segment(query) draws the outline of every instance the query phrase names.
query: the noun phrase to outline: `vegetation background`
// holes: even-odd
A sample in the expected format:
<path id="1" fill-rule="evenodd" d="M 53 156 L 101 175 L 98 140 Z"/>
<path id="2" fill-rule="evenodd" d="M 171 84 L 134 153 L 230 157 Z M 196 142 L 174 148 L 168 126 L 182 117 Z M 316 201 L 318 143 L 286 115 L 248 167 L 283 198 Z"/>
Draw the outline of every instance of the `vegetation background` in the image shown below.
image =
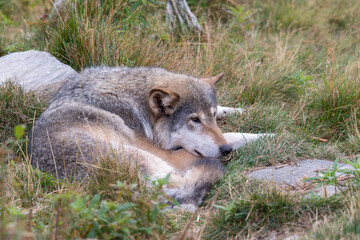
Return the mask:
<path id="1" fill-rule="evenodd" d="M 303 195 L 307 187 L 291 189 L 275 189 L 265 183 L 249 179 L 243 174 L 255 168 L 277 164 L 290 164 L 303 159 L 316 158 L 344 161 L 356 161 L 360 152 L 360 2 L 356 0 L 198 0 L 187 0 L 204 29 L 203 33 L 189 32 L 184 25 L 170 32 L 165 20 L 165 0 L 71 0 L 60 12 L 52 12 L 52 0 L 0 0 L 0 56 L 13 52 L 34 49 L 48 51 L 61 61 L 79 71 L 86 67 L 96 65 L 121 66 L 155 66 L 178 72 L 199 76 L 210 76 L 222 71 L 226 74 L 218 89 L 219 104 L 234 107 L 246 107 L 247 111 L 241 115 L 234 115 L 219 123 L 224 132 L 229 131 L 260 133 L 268 132 L 277 133 L 274 138 L 260 140 L 250 144 L 234 153 L 230 162 L 226 164 L 227 174 L 214 188 L 198 212 L 175 211 L 166 207 L 161 187 L 167 182 L 165 178 L 154 183 L 154 188 L 150 190 L 136 174 L 136 170 L 120 166 L 110 159 L 89 182 L 74 182 L 59 180 L 32 167 L 26 151 L 26 134 L 46 106 L 31 93 L 24 93 L 20 87 L 10 83 L 0 86 L 0 239 L 64 239 L 87 238 L 112 239 L 186 239 L 260 239 L 274 236 L 280 239 L 291 236 L 307 239 L 360 239 L 360 206 L 359 191 L 356 184 L 329 198 L 320 198 L 315 195 Z"/>

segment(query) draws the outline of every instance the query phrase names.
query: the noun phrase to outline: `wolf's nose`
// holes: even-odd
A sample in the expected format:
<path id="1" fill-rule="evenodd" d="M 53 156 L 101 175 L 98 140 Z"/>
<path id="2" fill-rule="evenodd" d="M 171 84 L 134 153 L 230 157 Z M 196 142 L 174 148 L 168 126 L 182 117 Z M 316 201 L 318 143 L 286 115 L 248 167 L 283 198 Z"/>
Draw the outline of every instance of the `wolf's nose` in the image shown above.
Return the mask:
<path id="1" fill-rule="evenodd" d="M 233 149 L 231 145 L 229 144 L 225 144 L 221 146 L 220 149 L 221 152 L 223 156 L 228 155 Z"/>

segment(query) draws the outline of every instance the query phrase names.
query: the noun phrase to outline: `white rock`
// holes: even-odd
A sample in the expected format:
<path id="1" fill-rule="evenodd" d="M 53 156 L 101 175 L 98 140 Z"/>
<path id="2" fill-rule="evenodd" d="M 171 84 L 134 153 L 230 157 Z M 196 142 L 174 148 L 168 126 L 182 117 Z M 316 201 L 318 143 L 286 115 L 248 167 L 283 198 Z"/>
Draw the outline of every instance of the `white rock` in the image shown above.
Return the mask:
<path id="1" fill-rule="evenodd" d="M 70 67 L 62 63 L 50 54 L 50 53 L 33 50 L 23 52 L 17 52 L 9 54 L 0 58 L 0 85 L 9 80 L 13 81 L 23 87 L 25 91 L 35 91 L 45 102 L 51 99 L 66 80 L 78 76 L 78 73 Z"/>

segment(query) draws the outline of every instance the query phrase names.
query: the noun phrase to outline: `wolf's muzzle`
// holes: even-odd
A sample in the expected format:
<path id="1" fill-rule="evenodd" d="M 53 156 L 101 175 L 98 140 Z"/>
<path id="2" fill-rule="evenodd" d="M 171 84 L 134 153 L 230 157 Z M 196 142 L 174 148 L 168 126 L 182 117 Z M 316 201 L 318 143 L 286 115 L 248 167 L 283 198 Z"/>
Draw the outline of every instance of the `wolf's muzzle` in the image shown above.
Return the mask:
<path id="1" fill-rule="evenodd" d="M 220 149 L 221 152 L 223 156 L 225 156 L 229 154 L 233 149 L 231 145 L 229 144 L 225 144 L 221 146 Z"/>

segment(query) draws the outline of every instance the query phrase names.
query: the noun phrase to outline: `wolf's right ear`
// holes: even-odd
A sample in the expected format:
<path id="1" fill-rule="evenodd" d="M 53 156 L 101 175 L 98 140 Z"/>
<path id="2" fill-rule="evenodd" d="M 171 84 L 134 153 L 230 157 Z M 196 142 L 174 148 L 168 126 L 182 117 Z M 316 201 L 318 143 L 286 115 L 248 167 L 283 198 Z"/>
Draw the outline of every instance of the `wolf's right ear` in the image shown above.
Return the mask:
<path id="1" fill-rule="evenodd" d="M 149 105 L 152 112 L 156 117 L 158 117 L 162 115 L 171 115 L 175 110 L 177 104 L 179 100 L 179 95 L 176 93 L 170 90 L 162 88 L 151 89 L 149 96 Z"/>
<path id="2" fill-rule="evenodd" d="M 212 86 L 216 86 L 214 85 L 216 84 L 223 78 L 224 74 L 223 72 L 220 73 L 212 77 L 205 78 L 201 78 L 201 80 L 206 82 Z"/>

